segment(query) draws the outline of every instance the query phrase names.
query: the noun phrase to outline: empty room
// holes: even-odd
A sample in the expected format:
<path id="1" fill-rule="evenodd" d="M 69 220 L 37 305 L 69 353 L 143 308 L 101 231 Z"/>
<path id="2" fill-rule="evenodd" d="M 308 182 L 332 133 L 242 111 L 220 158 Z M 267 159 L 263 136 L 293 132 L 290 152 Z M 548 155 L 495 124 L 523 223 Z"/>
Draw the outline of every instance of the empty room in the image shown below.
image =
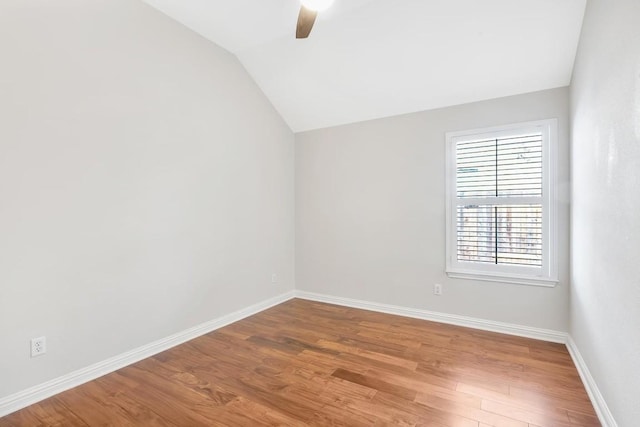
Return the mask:
<path id="1" fill-rule="evenodd" d="M 1 0 L 0 5 L 0 426 L 383 426 L 486 427 L 640 426 L 640 0 Z"/>

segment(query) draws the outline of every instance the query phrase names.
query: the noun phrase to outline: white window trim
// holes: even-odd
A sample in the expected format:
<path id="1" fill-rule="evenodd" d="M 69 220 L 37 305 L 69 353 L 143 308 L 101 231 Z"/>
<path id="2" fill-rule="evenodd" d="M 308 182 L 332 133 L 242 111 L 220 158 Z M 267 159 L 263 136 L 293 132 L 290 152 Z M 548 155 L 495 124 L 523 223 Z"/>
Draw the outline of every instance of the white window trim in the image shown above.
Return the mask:
<path id="1" fill-rule="evenodd" d="M 492 127 L 446 133 L 446 272 L 449 277 L 485 281 L 503 282 L 515 284 L 554 287 L 558 282 L 557 228 L 557 201 L 556 196 L 557 178 L 557 143 L 558 139 L 557 118 Z M 457 261 L 457 232 L 454 228 L 456 223 L 454 216 L 457 212 L 456 181 L 456 142 L 467 137 L 475 137 L 485 133 L 495 137 L 513 132 L 513 130 L 530 130 L 541 131 L 543 135 L 542 159 L 543 165 L 543 196 L 542 200 L 543 210 L 543 268 L 486 265 L 463 263 Z"/>

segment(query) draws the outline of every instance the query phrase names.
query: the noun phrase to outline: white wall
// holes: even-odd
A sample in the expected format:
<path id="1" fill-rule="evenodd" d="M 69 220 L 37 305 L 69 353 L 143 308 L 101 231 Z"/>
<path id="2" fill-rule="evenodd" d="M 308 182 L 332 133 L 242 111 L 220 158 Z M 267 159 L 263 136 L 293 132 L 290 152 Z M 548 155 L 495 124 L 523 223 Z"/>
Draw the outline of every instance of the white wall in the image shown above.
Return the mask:
<path id="1" fill-rule="evenodd" d="M 572 136 L 571 149 L 572 173 L 572 231 L 571 334 L 619 426 L 636 426 L 640 419 L 640 139 L 640 3 L 636 0 L 589 0 L 587 8 L 571 89 Z"/>
<path id="2" fill-rule="evenodd" d="M 568 324 L 568 88 L 551 90 L 296 134 L 296 287 L 300 290 L 530 326 L 566 332 Z M 549 288 L 455 279 L 449 279 L 445 273 L 445 132 L 477 128 L 547 118 L 559 118 L 559 223 L 560 285 Z M 432 294 L 433 283 L 444 283 L 444 294 L 438 298 Z"/>
<path id="3" fill-rule="evenodd" d="M 3 0 L 0 4 L 0 398 L 26 388 L 293 289 L 294 136 L 233 56 L 139 1 L 126 0 Z M 48 338 L 48 354 L 37 358 L 29 358 L 29 339 L 42 335 Z M 279 274 L 279 282 L 271 285 L 271 272 Z"/>

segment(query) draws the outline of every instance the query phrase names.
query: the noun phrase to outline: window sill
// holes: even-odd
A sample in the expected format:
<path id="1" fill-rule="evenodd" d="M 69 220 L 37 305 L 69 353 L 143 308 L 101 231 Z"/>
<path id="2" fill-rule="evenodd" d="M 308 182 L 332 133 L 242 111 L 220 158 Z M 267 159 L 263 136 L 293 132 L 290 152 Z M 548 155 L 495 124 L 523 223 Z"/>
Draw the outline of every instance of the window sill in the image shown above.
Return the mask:
<path id="1" fill-rule="evenodd" d="M 486 281 L 506 283 L 520 285 L 535 286 L 553 288 L 559 283 L 558 280 L 545 278 L 506 275 L 486 274 L 475 272 L 452 270 L 450 270 L 446 272 L 449 278 L 454 278 L 472 280 Z"/>

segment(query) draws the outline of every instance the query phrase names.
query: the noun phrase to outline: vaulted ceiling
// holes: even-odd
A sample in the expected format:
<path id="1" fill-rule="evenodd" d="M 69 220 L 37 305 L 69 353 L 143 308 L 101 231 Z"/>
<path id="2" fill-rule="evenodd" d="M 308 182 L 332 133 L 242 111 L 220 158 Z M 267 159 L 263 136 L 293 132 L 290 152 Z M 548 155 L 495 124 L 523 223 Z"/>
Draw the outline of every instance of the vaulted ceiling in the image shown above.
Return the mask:
<path id="1" fill-rule="evenodd" d="M 299 0 L 143 0 L 161 11 L 236 55 L 294 132 L 325 127 L 569 85 L 570 81 L 586 0 L 336 0 L 330 10 L 320 13 L 309 39 L 295 40 L 295 26 L 300 5 Z"/>

